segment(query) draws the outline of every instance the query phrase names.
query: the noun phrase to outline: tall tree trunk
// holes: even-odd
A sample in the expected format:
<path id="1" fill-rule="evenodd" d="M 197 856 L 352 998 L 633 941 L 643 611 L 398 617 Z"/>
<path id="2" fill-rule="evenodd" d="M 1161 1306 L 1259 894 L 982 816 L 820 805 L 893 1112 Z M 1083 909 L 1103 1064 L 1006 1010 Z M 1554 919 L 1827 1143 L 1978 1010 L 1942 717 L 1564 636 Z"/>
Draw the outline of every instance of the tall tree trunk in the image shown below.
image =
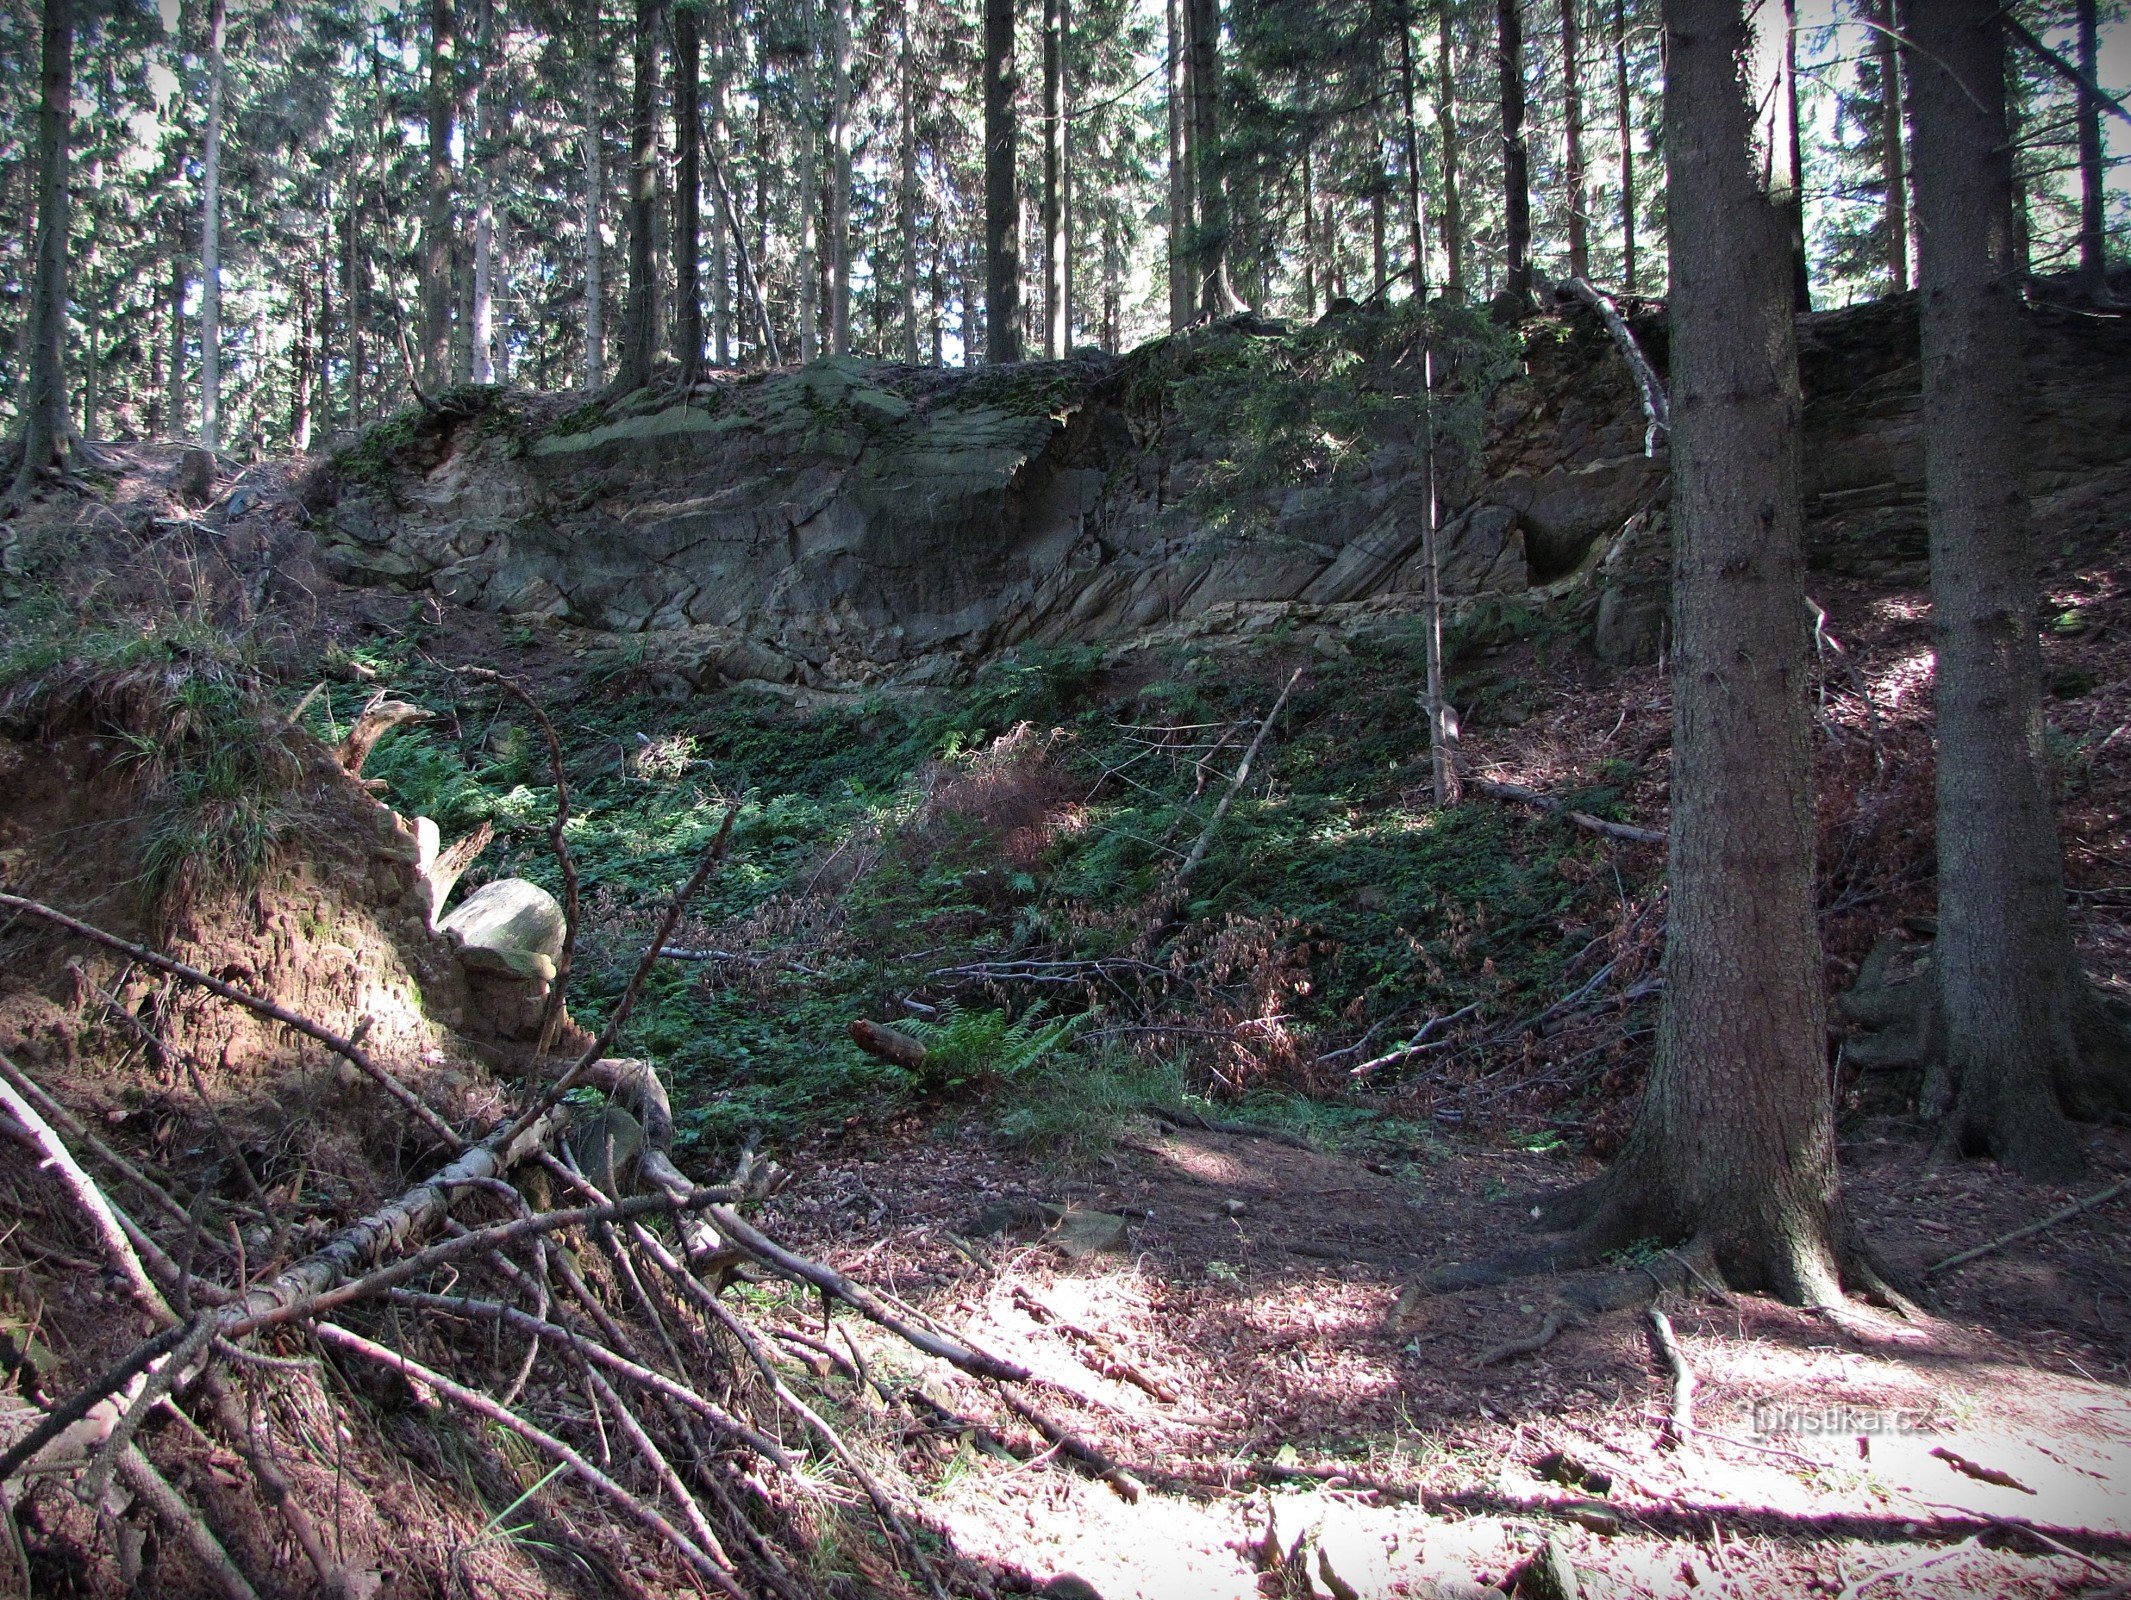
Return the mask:
<path id="1" fill-rule="evenodd" d="M 658 128 L 661 31 L 663 23 L 661 0 L 637 0 L 634 19 L 632 91 L 630 129 L 631 146 L 628 289 L 623 331 L 623 349 L 616 380 L 625 391 L 640 388 L 651 382 L 658 342 L 657 212 L 658 208 Z"/>
<path id="2" fill-rule="evenodd" d="M 209 450 L 220 448 L 220 366 L 221 318 L 220 215 L 221 136 L 226 73 L 226 0 L 213 0 L 210 8 L 208 100 L 202 155 L 202 198 L 200 334 L 201 406 L 200 441 Z"/>
<path id="3" fill-rule="evenodd" d="M 151 298 L 148 308 L 148 391 L 145 410 L 144 431 L 146 438 L 152 441 L 164 436 L 164 420 L 166 407 L 164 322 L 166 307 L 159 295 Z M 31 255 L 34 260 L 34 242 Z"/>
<path id="4" fill-rule="evenodd" d="M 1409 19 L 1398 19 L 1403 119 L 1403 136 L 1413 290 L 1416 300 L 1426 300 L 1429 286 L 1426 237 L 1427 230 L 1416 103 L 1415 68 Z"/>
<path id="5" fill-rule="evenodd" d="M 1192 239 L 1195 229 L 1192 187 L 1193 167 L 1189 145 L 1189 93 L 1187 32 L 1179 11 L 1189 0 L 1166 0 L 1166 89 L 1169 221 L 1167 233 L 1167 260 L 1169 279 L 1170 325 L 1172 331 L 1188 325 L 1194 318 L 1196 306 L 1195 283 L 1192 274 Z"/>
<path id="6" fill-rule="evenodd" d="M 600 388 L 605 380 L 604 291 L 602 249 L 602 202 L 605 183 L 603 137 L 594 75 L 588 74 L 585 127 L 583 134 L 585 181 L 582 224 L 584 293 L 583 332 L 584 353 L 583 380 L 588 391 Z"/>
<path id="7" fill-rule="evenodd" d="M 2101 297 L 2106 287 L 2105 173 L 2100 124 L 2100 105 L 2095 95 L 2082 86 L 2077 96 L 2077 137 L 2081 190 L 2081 224 L 2079 242 L 2079 277 L 2088 293 Z M 2077 63 L 2084 83 L 2099 83 L 2097 0 L 2076 0 Z"/>
<path id="8" fill-rule="evenodd" d="M 2044 734 L 2037 615 L 2041 603 L 2023 486 L 2020 291 L 2011 248 L 2011 149 L 2004 112 L 2004 37 L 1995 0 L 1914 0 L 1904 8 L 1912 104 L 1923 370 L 1922 424 L 1931 555 L 1937 761 L 1939 928 L 1932 964 L 1939 993 L 1943 1064 L 1925 1083 L 1926 1114 L 1942 1114 L 1941 1154 L 1985 1149 L 2035 1179 L 2070 1180 L 2084 1165 L 2065 1109 L 2087 1116 L 2126 1102 L 2121 1078 L 2105 1085 L 2082 1064 L 2073 1028 L 2086 993 L 2067 914 Z"/>
<path id="9" fill-rule="evenodd" d="M 310 274 L 307 267 L 299 267 L 297 274 L 297 339 L 292 355 L 291 385 L 292 397 L 290 433 L 291 447 L 298 454 L 308 453 L 310 447 L 313 419 L 313 383 L 317 359 L 310 287 Z"/>
<path id="10" fill-rule="evenodd" d="M 851 289 L 852 265 L 851 208 L 853 165 L 851 125 L 851 0 L 829 0 L 831 87 L 828 121 L 828 237 L 830 349 L 834 355 L 848 355 L 851 351 Z"/>
<path id="11" fill-rule="evenodd" d="M 356 184 L 351 181 L 342 226 L 343 301 L 348 333 L 347 342 L 348 379 L 347 384 L 348 426 L 357 431 L 364 426 L 366 342 L 363 323 L 367 303 L 362 291 L 361 206 Z M 175 291 L 182 295 L 182 284 L 178 284 Z"/>
<path id="12" fill-rule="evenodd" d="M 1853 1248 L 1839 1205 L 1815 888 L 1799 448 L 1800 408 L 1785 215 L 1766 189 L 1773 150 L 1756 137 L 1756 104 L 1778 88 L 1784 40 L 1774 26 L 1750 30 L 1739 0 L 1669 0 L 1666 140 L 1671 228 L 1674 712 L 1666 987 L 1656 1057 L 1636 1122 L 1610 1171 L 1549 1207 L 1550 1221 L 1579 1231 L 1544 1259 L 1566 1264 L 1643 1237 L 1705 1251 L 1733 1283 L 1812 1305 L 1839 1301 L 1843 1266 L 1870 1267 Z"/>
<path id="13" fill-rule="evenodd" d="M 1796 0 L 1784 0 L 1782 16 L 1784 29 L 1780 87 L 1774 101 L 1774 114 L 1778 117 L 1776 151 L 1780 206 L 1784 208 L 1789 225 L 1794 309 L 1802 314 L 1811 310 L 1810 271 L 1805 234 L 1802 139 L 1797 81 L 1797 23 Z"/>
<path id="14" fill-rule="evenodd" d="M 1443 187 L 1441 219 L 1442 242 L 1446 258 L 1446 297 L 1454 303 L 1461 303 L 1465 298 L 1464 234 L 1460 184 L 1462 149 L 1452 37 L 1451 0 L 1437 0 L 1438 42 L 1437 67 L 1437 106 Z"/>
<path id="15" fill-rule="evenodd" d="M 800 125 L 800 207 L 798 252 L 799 358 L 809 363 L 820 355 L 820 288 L 819 251 L 821 199 L 818 112 L 818 80 L 817 61 L 820 46 L 818 0 L 801 0 L 807 44 L 806 58 L 797 67 L 797 96 Z"/>
<path id="16" fill-rule="evenodd" d="M 171 273 L 168 287 L 170 353 L 167 385 L 168 411 L 166 422 L 169 437 L 182 438 L 186 431 L 186 305 L 188 278 L 185 268 L 186 229 L 182 212 L 173 206 L 171 233 Z"/>
<path id="17" fill-rule="evenodd" d="M 729 153 L 728 92 L 732 33 L 729 0 L 715 0 L 709 12 L 709 157 L 717 202 L 711 207 L 710 230 L 711 289 L 711 336 L 715 363 L 721 368 L 730 367 L 733 357 L 732 253 L 735 242 L 745 251 L 745 240 L 731 235 L 730 204 L 720 168 Z"/>
<path id="18" fill-rule="evenodd" d="M 1200 314 L 1212 317 L 1230 315 L 1240 304 L 1229 279 L 1230 217 L 1219 121 L 1221 74 L 1219 46 L 1220 0 L 1185 0 L 1189 34 L 1193 148 L 1195 157 L 1194 196 L 1198 216 L 1194 239 Z"/>
<path id="19" fill-rule="evenodd" d="M 452 295 L 453 175 L 451 148 L 457 102 L 453 0 L 430 0 L 430 63 L 425 95 L 427 146 L 427 182 L 421 247 L 419 357 L 422 381 L 434 389 L 447 383 L 452 366 L 450 331 Z"/>
<path id="20" fill-rule="evenodd" d="M 1581 41 L 1578 0 L 1561 0 L 1565 134 L 1565 160 L 1564 181 L 1568 190 L 1568 244 L 1570 276 L 1581 278 L 1589 277 L 1587 185 L 1583 143 L 1583 104 L 1579 77 Z"/>
<path id="21" fill-rule="evenodd" d="M 1526 105 L 1521 0 L 1497 0 L 1497 33 L 1505 205 L 1505 290 L 1522 310 L 1532 302 L 1529 155 L 1525 132 Z"/>
<path id="22" fill-rule="evenodd" d="M 701 247 L 701 15 L 692 0 L 676 0 L 673 13 L 674 63 L 673 96 L 676 151 L 672 253 L 676 279 L 673 321 L 673 349 L 682 367 L 682 382 L 690 382 L 701 368 L 704 352 L 701 285 L 699 279 Z"/>
<path id="23" fill-rule="evenodd" d="M 1019 249 L 1020 207 L 1016 179 L 1019 77 L 1015 49 L 1015 0 L 985 0 L 984 73 L 984 143 L 986 282 L 986 358 L 995 363 L 1022 359 Z"/>
<path id="24" fill-rule="evenodd" d="M 1615 91 L 1622 183 L 1621 216 L 1624 292 L 1631 295 L 1637 290 L 1637 257 L 1636 234 L 1638 201 L 1635 171 L 1635 131 L 1632 90 L 1627 58 L 1626 0 L 1612 0 L 1612 45 L 1615 74 Z"/>
<path id="25" fill-rule="evenodd" d="M 1881 87 L 1879 133 L 1887 267 L 1891 291 L 1899 295 L 1910 288 L 1907 178 L 1904 145 L 1903 89 L 1899 54 L 1894 36 L 1897 25 L 1895 0 L 1882 0 L 1874 9 L 1872 39 Z"/>
<path id="26" fill-rule="evenodd" d="M 318 269 L 319 300 L 316 372 L 316 408 L 320 428 L 330 437 L 333 430 L 333 402 L 332 379 L 334 313 L 332 287 L 335 271 L 335 255 L 332 202 L 329 190 L 321 205 L 322 231 Z"/>
<path id="27" fill-rule="evenodd" d="M 1044 0 L 1043 35 L 1043 88 L 1044 126 L 1042 228 L 1044 243 L 1044 344 L 1046 357 L 1056 360 L 1067 353 L 1070 343 L 1071 308 L 1067 128 L 1066 43 L 1069 30 L 1069 0 Z"/>
<path id="28" fill-rule="evenodd" d="M 1369 194 L 1372 241 L 1372 297 L 1383 297 L 1388 283 L 1387 215 L 1388 176 L 1379 172 L 1372 183 Z"/>
<path id="29" fill-rule="evenodd" d="M 469 378 L 473 384 L 486 385 L 495 382 L 493 305 L 495 225 L 492 137 L 495 60 L 494 10 L 498 0 L 481 0 L 477 50 L 473 159 L 476 164 L 474 248 L 469 325 Z"/>
<path id="30" fill-rule="evenodd" d="M 903 362 L 916 366 L 922 359 L 917 307 L 919 196 L 917 109 L 919 86 L 913 31 L 913 5 L 906 0 L 900 16 L 898 83 L 897 235 L 899 247 L 899 314 Z"/>
<path id="31" fill-rule="evenodd" d="M 1301 154 L 1300 180 L 1301 194 L 1302 250 L 1301 266 L 1305 316 L 1313 320 L 1317 314 L 1317 263 L 1319 235 L 1314 216 L 1315 194 L 1312 144 L 1305 141 Z"/>

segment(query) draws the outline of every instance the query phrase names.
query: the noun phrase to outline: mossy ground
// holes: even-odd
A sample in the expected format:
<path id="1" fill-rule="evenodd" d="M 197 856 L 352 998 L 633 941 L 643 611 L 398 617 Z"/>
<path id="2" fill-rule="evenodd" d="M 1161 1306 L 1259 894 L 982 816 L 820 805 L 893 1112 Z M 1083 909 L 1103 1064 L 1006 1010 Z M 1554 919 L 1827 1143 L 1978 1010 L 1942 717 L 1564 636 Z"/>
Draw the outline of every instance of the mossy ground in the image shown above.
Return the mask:
<path id="1" fill-rule="evenodd" d="M 586 918 L 571 1006 L 595 1027 L 627 977 L 650 921 L 738 801 L 731 857 L 694 906 L 686 941 L 743 959 L 660 964 L 619 1048 L 658 1057 L 676 1090 L 684 1142 L 723 1148 L 845 1121 L 979 1113 L 1022 1142 L 1057 1154 L 1085 1148 L 1131 1106 L 1203 1095 L 1331 1142 L 1419 1152 L 1434 1138 L 1407 1072 L 1395 1068 L 1354 1093 L 1346 1070 L 1435 1017 L 1473 1006 L 1498 1018 L 1540 1008 L 1564 990 L 1564 968 L 1620 906 L 1612 859 L 1601 842 L 1488 803 L 1438 811 L 1429 801 L 1417 634 L 1325 657 L 1276 638 L 1254 653 L 1188 654 L 1119 668 L 1087 650 L 1008 656 L 965 688 L 918 701 L 881 698 L 812 713 L 743 689 L 676 702 L 637 691 L 626 659 L 587 671 L 547 705 L 563 737 Z M 515 707 L 467 690 L 412 633 L 358 651 L 363 666 L 440 715 L 386 736 L 366 767 L 398 810 L 435 816 L 448 839 L 488 819 L 499 837 L 467 881 L 518 873 L 559 889 L 544 833 L 555 801 L 543 751 Z M 943 1006 L 1000 1023 L 1074 1019 L 1074 1031 L 1028 1059 L 967 1067 L 951 1082 L 921 1081 L 863 1053 L 845 1036 L 851 1019 L 908 1020 Z M 1178 891 L 1175 868 L 1202 832 L 1281 683 L 1298 664 L 1302 676 L 1195 875 Z M 330 737 L 372 689 L 332 685 L 307 714 Z M 1578 1109 L 1568 1103 L 1516 1130 L 1549 1143 L 1579 1137 Z M 1469 673 L 1473 697 L 1514 704 L 1518 680 L 1495 667 Z M 1573 797 L 1603 813 L 1612 795 L 1601 787 Z M 1496 642 L 1535 623 L 1493 618 Z"/>

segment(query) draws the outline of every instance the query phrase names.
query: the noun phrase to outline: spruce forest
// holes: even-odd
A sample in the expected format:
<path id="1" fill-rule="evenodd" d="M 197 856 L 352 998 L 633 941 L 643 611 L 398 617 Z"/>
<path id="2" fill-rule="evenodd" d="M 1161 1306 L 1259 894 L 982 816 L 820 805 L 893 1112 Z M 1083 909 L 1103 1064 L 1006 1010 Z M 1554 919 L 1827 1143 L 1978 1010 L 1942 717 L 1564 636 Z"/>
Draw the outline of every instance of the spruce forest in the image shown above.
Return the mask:
<path id="1" fill-rule="evenodd" d="M 997 1600 L 2123 1597 L 2131 1592 L 2131 19 L 2116 0 L 1303 0 L 0 0 L 0 1596 L 233 1600 Z"/>

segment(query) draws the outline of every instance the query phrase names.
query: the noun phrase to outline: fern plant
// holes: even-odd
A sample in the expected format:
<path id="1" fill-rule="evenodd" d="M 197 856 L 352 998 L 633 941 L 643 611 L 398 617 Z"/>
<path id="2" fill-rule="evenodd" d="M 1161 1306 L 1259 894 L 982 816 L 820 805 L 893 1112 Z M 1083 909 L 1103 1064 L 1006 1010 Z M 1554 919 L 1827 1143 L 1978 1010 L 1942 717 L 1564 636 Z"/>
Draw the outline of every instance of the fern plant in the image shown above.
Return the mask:
<path id="1" fill-rule="evenodd" d="M 1080 1024 L 1080 1016 L 1046 1019 L 1040 1004 L 1012 1022 L 1002 1010 L 972 1011 L 950 1001 L 943 1003 L 935 1017 L 904 1024 L 902 1030 L 926 1046 L 924 1062 L 913 1073 L 914 1086 L 933 1095 L 976 1083 L 1013 1079 L 1050 1057 L 1068 1042 Z"/>

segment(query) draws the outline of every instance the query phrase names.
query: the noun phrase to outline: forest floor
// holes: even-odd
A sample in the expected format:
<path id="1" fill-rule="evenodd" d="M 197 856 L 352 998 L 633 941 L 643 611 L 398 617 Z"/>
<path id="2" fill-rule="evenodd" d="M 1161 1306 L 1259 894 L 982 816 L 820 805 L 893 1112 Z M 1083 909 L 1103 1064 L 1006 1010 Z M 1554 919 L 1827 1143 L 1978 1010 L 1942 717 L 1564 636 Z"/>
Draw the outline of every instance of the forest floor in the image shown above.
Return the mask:
<path id="1" fill-rule="evenodd" d="M 1476 1365 L 1562 1308 L 1550 1280 L 1443 1296 L 1413 1290 L 1429 1268 L 1498 1252 L 1520 1233 L 1522 1196 L 1594 1173 L 1627 1124 L 1654 1020 L 1663 851 L 1478 794 L 1446 814 L 1431 807 L 1411 639 L 1363 650 L 1286 639 L 1180 660 L 1071 654 L 1003 664 L 952 694 L 797 702 L 740 691 L 694 699 L 652 679 L 630 640 L 440 607 L 432 597 L 341 589 L 303 570 L 286 466 L 240 476 L 193 540 L 231 572 L 290 575 L 237 604 L 287 695 L 327 735 L 381 687 L 433 708 L 433 720 L 386 736 L 368 768 L 397 808 L 499 836 L 468 882 L 515 873 L 550 881 L 545 767 L 505 708 L 468 693 L 455 668 L 487 665 L 523 680 L 563 731 L 588 913 L 573 1013 L 595 1026 L 620 985 L 645 916 L 740 796 L 733 860 L 681 938 L 724 959 L 662 968 L 624 1042 L 672 1075 L 685 1166 L 713 1175 L 749 1140 L 793 1170 L 767 1211 L 786 1238 L 1037 1371 L 1074 1441 L 1048 1444 L 985 1390 L 840 1317 L 869 1383 L 820 1358 L 819 1393 L 965 1553 L 1044 1579 L 1072 1572 L 1107 1600 L 1458 1594 L 1517 1575 L 1553 1541 L 1590 1595 L 2047 1596 L 2131 1590 L 2131 1280 L 2118 1201 L 1940 1277 L 1929 1314 L 1807 1316 L 1754 1296 L 1668 1295 L 1679 1347 L 1698 1381 L 1692 1433 L 1665 1438 L 1671 1387 L 1642 1304 L 1569 1320 L 1544 1347 Z M 1832 642 L 1821 651 L 1822 910 L 1831 989 L 1843 988 L 1876 940 L 1931 911 L 1927 595 L 1815 574 Z M 1663 668 L 1600 665 L 1567 619 L 1501 608 L 1467 617 L 1452 641 L 1469 768 L 1623 823 L 1663 827 L 1670 707 Z M 2131 985 L 2131 554 L 2113 542 L 2062 549 L 2050 569 L 2051 732 L 2083 957 L 2107 987 Z M 1844 1192 L 1865 1234 L 1905 1273 L 2038 1219 L 2072 1199 L 1975 1162 L 1931 1170 L 1903 1079 L 1841 1072 Z M 1181 905 L 1165 875 L 1208 816 L 1237 750 L 1299 668 L 1289 709 Z M 859 1016 L 913 1023 L 960 1072 L 912 1079 L 857 1051 L 844 1027 Z M 169 458 L 146 450 L 103 507 L 71 511 L 70 538 L 124 544 L 129 503 L 156 516 Z M 2131 1171 L 2131 1132 L 2093 1134 L 2089 1193 Z M 1086 1012 L 1077 1035 L 1029 1046 L 1032 1026 Z M 1046 1202 L 1082 1215 L 1052 1235 L 1025 1222 Z M 185 595 L 141 602 L 198 608 L 210 583 L 191 568 Z M 1428 1047 L 1356 1074 L 1429 1024 Z M 1625 1279 L 1663 1262 L 1655 1250 L 1616 1263 Z"/>

